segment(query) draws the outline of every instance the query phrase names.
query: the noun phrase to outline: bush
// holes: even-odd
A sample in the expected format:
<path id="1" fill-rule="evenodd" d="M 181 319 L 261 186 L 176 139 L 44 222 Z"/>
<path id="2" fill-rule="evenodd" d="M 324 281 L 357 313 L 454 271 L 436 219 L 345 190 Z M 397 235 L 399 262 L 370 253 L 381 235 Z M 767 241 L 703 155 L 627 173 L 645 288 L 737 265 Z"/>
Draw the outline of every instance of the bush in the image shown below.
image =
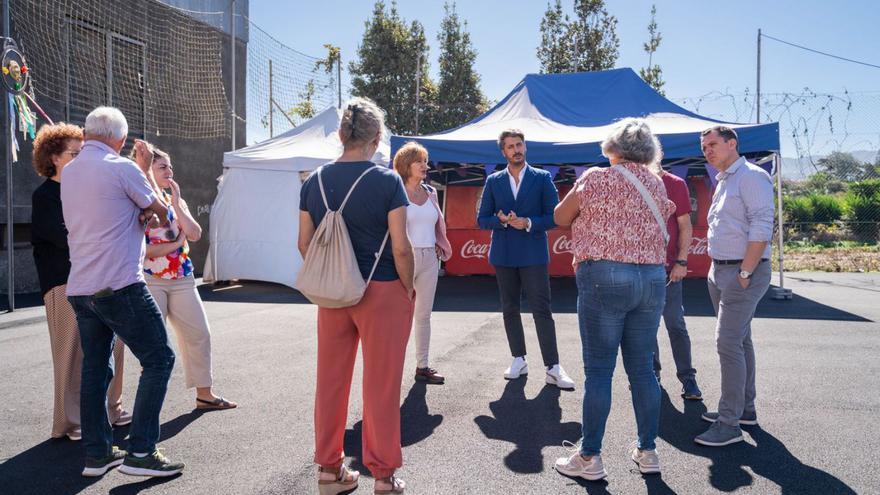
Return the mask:
<path id="1" fill-rule="evenodd" d="M 876 199 L 880 194 L 880 179 L 869 179 L 850 184 L 849 189 L 850 193 L 863 198 L 869 199 L 873 198 Z"/>
<path id="2" fill-rule="evenodd" d="M 843 202 L 837 197 L 829 195 L 825 195 L 811 194 L 809 199 L 812 209 L 812 223 L 832 224 L 843 217 L 844 207 Z"/>
<path id="3" fill-rule="evenodd" d="M 785 220 L 786 224 L 791 225 L 798 230 L 805 230 L 809 228 L 809 224 L 813 221 L 813 205 L 808 196 L 790 196 L 783 198 L 783 209 L 785 216 Z"/>
<path id="4" fill-rule="evenodd" d="M 874 188 L 873 184 L 864 185 L 865 182 L 876 182 L 874 181 L 864 181 L 864 182 L 851 184 L 850 191 L 845 198 L 846 210 L 846 218 L 853 232 L 861 242 L 877 242 L 880 229 L 880 188 L 871 195 L 865 194 Z M 880 181 L 876 181 L 879 186 Z"/>

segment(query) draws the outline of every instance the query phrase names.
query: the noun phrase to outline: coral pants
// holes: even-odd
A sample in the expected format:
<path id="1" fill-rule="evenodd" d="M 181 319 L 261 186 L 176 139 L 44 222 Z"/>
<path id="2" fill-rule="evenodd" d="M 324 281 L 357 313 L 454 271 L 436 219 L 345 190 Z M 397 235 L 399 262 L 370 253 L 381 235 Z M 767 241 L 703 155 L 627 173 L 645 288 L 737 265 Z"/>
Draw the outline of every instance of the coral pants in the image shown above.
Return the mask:
<path id="1" fill-rule="evenodd" d="M 406 349 L 412 322 L 413 304 L 399 280 L 389 281 L 371 281 L 362 300 L 355 306 L 337 309 L 318 308 L 318 340 L 317 385 L 315 405 L 316 463 L 325 467 L 338 467 L 344 458 L 343 446 L 352 376 L 359 343 L 363 342 L 363 463 L 377 479 L 391 476 L 402 464 L 400 432 L 400 389 Z"/>

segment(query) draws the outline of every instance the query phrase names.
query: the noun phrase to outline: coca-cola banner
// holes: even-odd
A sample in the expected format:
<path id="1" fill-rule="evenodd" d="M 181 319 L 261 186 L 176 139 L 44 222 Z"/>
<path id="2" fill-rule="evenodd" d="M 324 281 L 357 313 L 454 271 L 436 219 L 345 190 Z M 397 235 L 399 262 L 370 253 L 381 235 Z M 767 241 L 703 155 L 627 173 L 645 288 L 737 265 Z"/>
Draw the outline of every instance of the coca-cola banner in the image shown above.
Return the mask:
<path id="1" fill-rule="evenodd" d="M 451 244 L 453 253 L 450 259 L 445 262 L 445 271 L 449 275 L 494 274 L 494 270 L 488 260 L 491 231 L 476 229 L 455 229 L 446 231 Z"/>

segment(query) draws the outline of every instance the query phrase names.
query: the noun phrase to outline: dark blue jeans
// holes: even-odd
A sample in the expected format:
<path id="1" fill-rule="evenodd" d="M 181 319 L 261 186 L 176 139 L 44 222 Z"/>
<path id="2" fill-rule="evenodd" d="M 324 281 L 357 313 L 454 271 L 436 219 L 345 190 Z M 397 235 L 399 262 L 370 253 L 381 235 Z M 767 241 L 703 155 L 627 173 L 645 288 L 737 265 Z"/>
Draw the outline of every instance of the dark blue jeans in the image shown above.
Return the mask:
<path id="1" fill-rule="evenodd" d="M 638 448 L 643 449 L 654 449 L 659 426 L 660 389 L 652 368 L 654 346 L 661 313 L 665 302 L 665 271 L 663 265 L 642 265 L 605 261 L 587 261 L 579 264 L 576 271 L 578 290 L 578 314 L 586 379 L 583 406 L 583 435 L 581 454 L 595 455 L 600 453 L 607 419 L 611 405 L 611 384 L 619 347 L 630 385 L 638 432 Z"/>
<path id="2" fill-rule="evenodd" d="M 113 435 L 106 408 L 107 391 L 114 372 L 110 358 L 116 336 L 122 339 L 139 361 L 143 369 L 139 383 L 133 411 L 133 420 L 129 436 L 129 451 L 140 453 L 152 453 L 160 436 L 159 414 L 162 407 L 175 358 L 173 351 L 169 345 L 162 314 L 144 283 L 137 283 L 115 291 L 108 296 L 72 296 L 68 298 L 76 314 L 83 351 L 83 364 L 81 386 L 81 422 L 83 442 L 87 457 L 102 458 L 111 452 Z"/>
<path id="3" fill-rule="evenodd" d="M 696 371 L 693 367 L 691 353 L 691 343 L 684 316 L 682 289 L 682 281 L 677 282 L 670 282 L 666 289 L 666 300 L 662 314 L 669 338 L 673 357 L 676 367 L 677 377 L 682 384 L 695 379 Z M 658 374 L 661 369 L 661 365 L 658 346 L 655 339 L 654 352 L 654 369 Z"/>

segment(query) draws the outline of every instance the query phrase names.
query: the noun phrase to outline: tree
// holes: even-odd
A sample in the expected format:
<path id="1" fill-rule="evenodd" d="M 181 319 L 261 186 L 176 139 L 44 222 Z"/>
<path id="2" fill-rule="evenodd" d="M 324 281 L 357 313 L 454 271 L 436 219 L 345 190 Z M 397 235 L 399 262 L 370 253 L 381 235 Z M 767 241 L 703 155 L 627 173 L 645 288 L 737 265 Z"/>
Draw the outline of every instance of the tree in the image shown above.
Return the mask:
<path id="1" fill-rule="evenodd" d="M 573 20 L 569 26 L 569 35 L 571 39 L 573 56 L 572 71 L 596 71 L 614 68 L 619 54 L 619 40 L 616 34 L 617 19 L 606 11 L 603 0 L 575 0 L 574 8 L 575 14 Z"/>
<path id="2" fill-rule="evenodd" d="M 334 69 L 341 61 L 341 52 L 340 48 L 331 44 L 323 44 L 324 48 L 327 49 L 327 54 L 326 58 L 319 60 L 315 63 L 314 70 L 323 69 L 325 73 L 329 76 L 328 82 L 324 89 L 336 90 L 336 74 L 334 73 Z"/>
<path id="3" fill-rule="evenodd" d="M 845 182 L 851 182 L 858 181 L 864 178 L 868 169 L 868 165 L 861 162 L 850 153 L 845 152 L 835 151 L 825 157 L 819 159 L 817 163 L 821 170 L 826 172 L 832 177 Z"/>
<path id="4" fill-rule="evenodd" d="M 563 13 L 561 1 L 557 0 L 554 6 L 549 4 L 541 23 L 542 40 L 537 50 L 537 55 L 541 65 L 541 71 L 545 73 L 553 73 L 603 70 L 613 68 L 619 55 L 619 40 L 616 34 L 617 19 L 608 13 L 604 5 L 604 0 L 575 0 L 573 18 Z"/>
<path id="5" fill-rule="evenodd" d="M 416 85 L 418 80 L 420 106 L 434 104 L 438 91 L 428 74 L 428 46 L 422 25 L 414 20 L 409 26 L 400 18 L 394 0 L 388 10 L 383 0 L 376 0 L 371 18 L 365 22 L 365 32 L 357 53 L 357 59 L 349 64 L 353 95 L 371 98 L 387 112 L 386 124 L 397 133 L 415 132 Z"/>
<path id="6" fill-rule="evenodd" d="M 656 6 L 652 4 L 651 15 L 651 20 L 648 26 L 649 37 L 649 41 L 643 45 L 643 49 L 648 55 L 648 64 L 646 68 L 642 68 L 639 72 L 642 79 L 663 96 L 665 94 L 662 88 L 665 83 L 662 79 L 662 69 L 657 65 L 653 64 L 653 55 L 657 50 L 661 42 L 662 38 L 661 34 L 658 30 L 658 26 L 656 22 Z"/>
<path id="7" fill-rule="evenodd" d="M 428 132 L 449 129 L 468 122 L 486 110 L 486 100 L 480 88 L 480 76 L 475 72 L 473 67 L 477 54 L 471 43 L 466 21 L 463 26 L 459 19 L 454 2 L 450 4 L 444 3 L 445 15 L 437 38 L 440 45 L 439 67 L 440 73 L 436 104 L 432 116 L 425 124 L 431 128 L 422 127 L 419 131 Z"/>
<path id="8" fill-rule="evenodd" d="M 316 115 L 316 113 L 313 101 L 316 90 L 314 79 L 309 79 L 303 92 L 299 93 L 300 102 L 288 110 L 287 114 L 292 117 L 298 117 L 304 120 L 310 119 Z"/>
<path id="9" fill-rule="evenodd" d="M 570 71 L 572 50 L 568 33 L 569 18 L 562 10 L 561 0 L 556 0 L 555 6 L 549 4 L 540 25 L 541 37 L 541 43 L 537 49 L 537 56 L 540 63 L 542 73 L 558 73 Z"/>

